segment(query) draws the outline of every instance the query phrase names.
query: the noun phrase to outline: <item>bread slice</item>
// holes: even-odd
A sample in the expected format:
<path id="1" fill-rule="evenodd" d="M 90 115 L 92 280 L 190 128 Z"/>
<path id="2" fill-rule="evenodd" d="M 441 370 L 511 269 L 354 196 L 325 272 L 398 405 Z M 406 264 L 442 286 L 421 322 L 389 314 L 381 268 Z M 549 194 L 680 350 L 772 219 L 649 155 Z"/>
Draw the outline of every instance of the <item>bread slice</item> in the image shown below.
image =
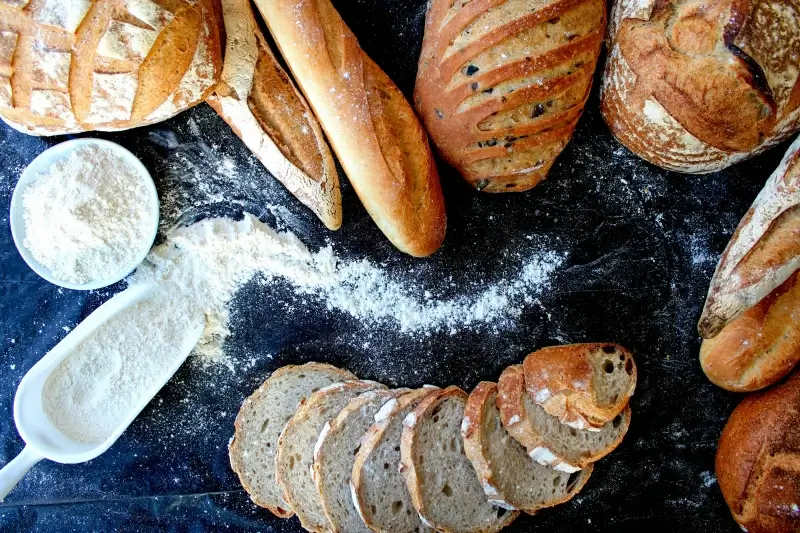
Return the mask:
<path id="1" fill-rule="evenodd" d="M 481 479 L 484 491 L 491 503 L 510 509 L 518 509 L 532 514 L 540 509 L 553 506 L 567 501 L 583 488 L 591 473 L 592 464 L 583 470 L 569 474 L 535 462 L 527 453 L 524 447 L 511 437 L 502 425 L 499 410 L 496 405 L 497 383 L 481 382 L 469 396 L 461 429 L 465 452 Z"/>
<path id="2" fill-rule="evenodd" d="M 637 370 L 631 354 L 623 347 L 615 344 L 588 343 L 548 347 L 527 355 L 523 363 L 525 385 L 528 393 L 535 403 L 543 407 L 547 413 L 558 418 L 562 423 L 577 429 L 595 429 L 614 419 L 626 406 L 636 387 Z"/>
<path id="3" fill-rule="evenodd" d="M 332 533 L 370 533 L 369 529 L 361 519 L 354 505 L 350 490 L 350 484 L 354 461 L 360 447 L 361 438 L 374 422 L 375 415 L 387 402 L 408 391 L 408 388 L 397 390 L 376 390 L 365 393 L 352 400 L 330 423 L 326 423 L 320 435 L 314 451 L 314 479 L 328 524 L 328 531 Z"/>
<path id="4" fill-rule="evenodd" d="M 468 395 L 458 387 L 452 386 L 427 396 L 404 420 L 401 441 L 401 472 L 404 476 L 411 500 L 423 523 L 439 531 L 447 533 L 488 533 L 498 531 L 513 521 L 519 513 L 494 505 L 488 501 L 476 472 L 465 454 L 460 431 Z"/>
<path id="5" fill-rule="evenodd" d="M 312 394 L 295 414 L 283 430 L 278 442 L 278 451 L 276 459 L 276 479 L 283 492 L 285 501 L 289 503 L 305 529 L 314 532 L 324 532 L 327 528 L 327 520 L 312 476 L 314 449 L 325 424 L 334 419 L 338 414 L 352 399 L 370 390 L 385 389 L 383 385 L 369 381 L 350 381 L 331 385 Z"/>
<path id="6" fill-rule="evenodd" d="M 301 365 L 292 365 L 283 367 L 274 372 L 253 394 L 244 401 L 235 422 L 235 434 L 229 446 L 230 465 L 255 504 L 268 509 L 276 515 L 284 518 L 292 516 L 293 512 L 283 498 L 282 491 L 275 481 L 275 457 L 281 432 L 294 413 L 299 403 L 315 391 L 333 383 L 357 379 L 351 373 L 326 364 L 312 362 Z"/>
<path id="7" fill-rule="evenodd" d="M 370 530 L 381 533 L 411 532 L 426 533 L 434 531 L 424 525 L 413 506 L 403 478 L 399 471 L 400 461 L 400 443 L 404 419 L 419 403 L 422 399 L 439 389 L 427 387 L 408 392 L 394 400 L 389 401 L 374 417 L 375 422 L 361 439 L 361 445 L 354 461 L 351 479 L 352 500 L 361 518 Z"/>
<path id="8" fill-rule="evenodd" d="M 497 402 L 503 424 L 513 438 L 525 447 L 532 458 L 541 464 L 550 466 L 560 471 L 571 473 L 586 467 L 614 450 L 622 440 L 629 426 L 630 420 L 630 408 L 626 407 L 619 415 L 596 431 L 583 430 L 567 426 L 549 414 L 532 400 L 525 390 L 522 365 L 512 365 L 505 369 L 499 378 Z"/>

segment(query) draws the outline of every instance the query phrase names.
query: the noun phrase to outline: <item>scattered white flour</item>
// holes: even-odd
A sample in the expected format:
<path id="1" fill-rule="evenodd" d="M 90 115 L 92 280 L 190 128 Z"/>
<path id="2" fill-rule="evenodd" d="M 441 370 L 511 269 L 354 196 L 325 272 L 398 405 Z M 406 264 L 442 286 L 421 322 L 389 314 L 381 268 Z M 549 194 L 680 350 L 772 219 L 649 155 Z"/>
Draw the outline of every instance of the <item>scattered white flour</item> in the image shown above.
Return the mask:
<path id="1" fill-rule="evenodd" d="M 158 386 L 168 371 L 182 360 L 180 348 L 186 344 L 185 335 L 203 321 L 200 310 L 178 290 L 165 282 L 154 295 L 118 313 L 87 338 L 59 364 L 46 381 L 42 393 L 42 402 L 45 413 L 54 425 L 67 436 L 84 443 L 101 443 L 108 438 L 143 400 L 149 401 L 159 390 Z"/>
<path id="2" fill-rule="evenodd" d="M 98 280 L 105 280 L 121 274 L 121 270 L 136 260 L 152 230 L 152 215 L 157 206 L 145 181 L 135 168 L 109 150 L 98 145 L 91 144 L 79 148 L 55 163 L 23 192 L 22 202 L 26 236 L 23 244 L 32 254 L 37 261 L 52 271 L 53 276 L 62 281 L 80 284 Z"/>
<path id="3" fill-rule="evenodd" d="M 429 293 L 421 298 L 414 297 L 416 286 L 394 280 L 382 269 L 367 260 L 341 261 L 330 246 L 313 253 L 291 232 L 278 233 L 247 213 L 241 222 L 224 218 L 210 219 L 175 230 L 164 244 L 153 249 L 141 267 L 128 280 L 130 284 L 155 280 L 169 280 L 180 287 L 206 312 L 206 329 L 195 353 L 213 359 L 222 358 L 222 344 L 228 335 L 229 302 L 241 286 L 259 274 L 266 279 L 281 278 L 288 280 L 299 294 L 316 295 L 325 301 L 329 309 L 342 311 L 364 322 L 393 324 L 402 332 L 457 331 L 460 327 L 519 317 L 525 304 L 534 303 L 536 295 L 547 285 L 550 275 L 564 259 L 552 251 L 543 253 L 529 260 L 515 277 L 494 282 L 475 294 L 440 300 Z"/>

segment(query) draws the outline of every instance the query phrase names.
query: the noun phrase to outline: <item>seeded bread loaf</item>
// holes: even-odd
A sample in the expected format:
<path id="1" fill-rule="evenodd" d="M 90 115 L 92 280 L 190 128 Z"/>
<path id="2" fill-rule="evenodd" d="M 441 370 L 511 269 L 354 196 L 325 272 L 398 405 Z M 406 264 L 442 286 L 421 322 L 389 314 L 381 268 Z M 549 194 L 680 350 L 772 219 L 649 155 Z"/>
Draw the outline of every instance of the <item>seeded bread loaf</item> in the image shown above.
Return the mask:
<path id="1" fill-rule="evenodd" d="M 414 410 L 404 419 L 401 440 L 401 472 L 405 478 L 410 498 L 423 523 L 441 532 L 450 533 L 488 533 L 498 531 L 510 523 L 518 516 L 518 512 L 505 509 L 489 502 L 484 492 L 477 474 L 464 452 L 460 431 L 467 399 L 466 393 L 458 387 L 452 386 L 425 397 Z"/>
<path id="2" fill-rule="evenodd" d="M 628 406 L 611 421 L 603 425 L 599 431 L 582 430 L 567 426 L 559 422 L 558 418 L 550 415 L 532 400 L 525 390 L 523 365 L 513 365 L 506 368 L 499 378 L 497 402 L 504 427 L 515 439 L 527 449 L 530 456 L 539 463 L 563 472 L 572 473 L 584 468 L 613 451 L 621 442 L 629 426 L 630 420 L 630 407 Z"/>
<path id="3" fill-rule="evenodd" d="M 525 386 L 530 398 L 550 415 L 558 418 L 561 423 L 579 429 L 595 430 L 616 417 L 626 406 L 635 389 L 637 377 L 636 367 L 630 353 L 623 347 L 611 344 L 587 343 L 549 347 L 537 351 L 527 356 L 523 363 Z"/>
<path id="4" fill-rule="evenodd" d="M 405 481 L 400 473 L 400 443 L 404 419 L 418 404 L 423 398 L 439 389 L 433 388 L 424 388 L 411 391 L 395 399 L 389 401 L 374 417 L 374 423 L 361 439 L 361 444 L 354 461 L 351 482 L 352 497 L 355 507 L 363 521 L 371 531 L 379 533 L 427 533 L 433 531 L 422 523 L 412 503 L 406 487 Z"/>
<path id="5" fill-rule="evenodd" d="M 591 474 L 593 467 L 589 464 L 585 469 L 569 474 L 539 464 L 530 457 L 524 447 L 511 437 L 502 425 L 500 414 L 496 404 L 497 384 L 481 381 L 469 396 L 461 429 L 466 454 L 479 476 L 485 493 L 491 503 L 509 509 L 516 509 L 532 514 L 543 508 L 554 506 L 569 500 L 582 489 Z"/>
<path id="6" fill-rule="evenodd" d="M 111 0 L 99 2 L 88 0 L 9 1 L 0 1 L 0 118 L 19 131 L 35 135 L 53 135 L 96 130 L 120 130 L 162 121 L 204 100 L 217 82 L 222 66 L 219 7 L 218 0 L 176 0 L 169 2 L 156 2 L 152 0 Z"/>
<path id="7" fill-rule="evenodd" d="M 510 192 L 530 189 L 542 180 L 570 139 L 588 97 L 606 25 L 606 2 L 602 0 L 561 0 L 543 3 L 515 0 L 462 1 L 432 0 L 429 5 L 415 91 L 415 105 L 434 143 L 446 161 L 456 168 L 472 187 L 488 192 Z"/>
<path id="8" fill-rule="evenodd" d="M 331 421 L 325 424 L 314 449 L 313 477 L 327 521 L 329 533 L 368 533 L 371 531 L 362 520 L 355 507 L 350 488 L 354 461 L 360 447 L 361 438 L 374 422 L 375 415 L 387 402 L 408 391 L 406 388 L 393 390 L 376 390 L 365 393 L 350 401 L 344 409 Z"/>
<path id="9" fill-rule="evenodd" d="M 800 53 L 800 6 L 795 2 L 712 0 L 617 0 L 611 18 L 611 47 L 602 82 L 601 111 L 614 136 L 635 154 L 663 168 L 680 172 L 705 173 L 717 171 L 762 151 L 790 135 L 800 127 Z"/>
<path id="10" fill-rule="evenodd" d="M 245 400 L 236 418 L 234 437 L 229 446 L 230 465 L 254 503 L 269 510 L 280 517 L 289 517 L 294 513 L 283 498 L 282 492 L 275 480 L 275 460 L 280 434 L 297 409 L 298 405 L 314 392 L 333 383 L 356 379 L 353 374 L 326 364 L 308 363 L 300 366 L 293 365 L 285 366 L 276 371 L 249 397 Z"/>
<path id="11" fill-rule="evenodd" d="M 330 151 L 317 121 L 305 100 L 274 56 L 257 26 L 249 0 L 221 0 L 227 38 L 222 76 L 208 102 L 231 127 L 270 172 L 277 179 L 297 198 L 314 212 L 329 229 L 338 229 L 342 222 L 341 195 L 337 171 Z"/>
<path id="12" fill-rule="evenodd" d="M 313 477 L 314 450 L 323 429 L 353 399 L 361 394 L 372 390 L 385 389 L 383 385 L 368 381 L 350 381 L 331 385 L 312 394 L 298 410 L 284 428 L 278 441 L 278 450 L 276 458 L 276 479 L 283 492 L 284 499 L 291 507 L 306 530 L 319 533 L 327 532 L 327 521 Z"/>

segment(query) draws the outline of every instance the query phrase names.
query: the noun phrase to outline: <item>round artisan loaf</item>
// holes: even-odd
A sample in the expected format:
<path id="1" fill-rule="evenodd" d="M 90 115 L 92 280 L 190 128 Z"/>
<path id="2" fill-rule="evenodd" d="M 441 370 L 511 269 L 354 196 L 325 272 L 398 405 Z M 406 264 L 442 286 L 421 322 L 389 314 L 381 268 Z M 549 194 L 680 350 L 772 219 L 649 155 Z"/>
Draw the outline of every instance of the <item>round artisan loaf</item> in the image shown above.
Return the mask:
<path id="1" fill-rule="evenodd" d="M 730 0 L 697 0 L 689 1 L 621 0 L 616 2 L 610 23 L 611 49 L 602 82 L 601 111 L 615 137 L 638 156 L 666 169 L 690 173 L 706 173 L 720 170 L 755 154 L 784 139 L 800 127 L 800 86 L 797 82 L 800 60 L 797 47 L 800 42 L 800 7 L 797 3 L 737 2 Z"/>
<path id="2" fill-rule="evenodd" d="M 800 530 L 800 427 L 797 423 L 800 412 L 800 374 L 795 373 L 784 383 L 763 393 L 755 394 L 745 398 L 733 412 L 722 433 L 716 456 L 716 474 L 720 488 L 735 520 L 749 533 L 780 533 Z"/>
<path id="3" fill-rule="evenodd" d="M 11 126 L 25 133 L 36 135 L 53 135 L 96 130 L 121 130 L 164 120 L 204 100 L 216 84 L 222 65 L 220 37 L 221 21 L 218 0 L 175 0 L 168 3 L 149 0 L 51 0 L 40 2 L 0 2 L 0 117 Z"/>

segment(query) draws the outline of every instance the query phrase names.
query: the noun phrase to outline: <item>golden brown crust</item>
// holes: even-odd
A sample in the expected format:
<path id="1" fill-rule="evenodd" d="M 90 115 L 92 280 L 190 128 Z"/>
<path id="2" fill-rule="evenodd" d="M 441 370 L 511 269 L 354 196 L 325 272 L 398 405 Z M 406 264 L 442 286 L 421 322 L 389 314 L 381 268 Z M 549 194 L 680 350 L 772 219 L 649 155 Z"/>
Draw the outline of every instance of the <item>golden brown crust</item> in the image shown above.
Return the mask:
<path id="1" fill-rule="evenodd" d="M 716 456 L 716 473 L 719 486 L 735 520 L 751 533 L 782 533 L 788 531 L 797 531 L 800 525 L 800 427 L 797 423 L 800 412 L 800 374 L 795 373 L 784 383 L 765 392 L 746 397 L 732 413 L 722 433 Z"/>
<path id="2" fill-rule="evenodd" d="M 800 285 L 796 272 L 788 280 L 755 306 L 730 323 L 715 338 L 703 340 L 700 351 L 700 361 L 703 369 L 709 379 L 718 386 L 734 392 L 749 392 L 767 387 L 783 379 L 800 361 L 800 330 L 797 326 L 800 315 Z"/>
<path id="3" fill-rule="evenodd" d="M 468 3 L 433 0 L 428 10 L 415 92 L 416 107 L 440 153 L 474 187 L 487 192 L 510 192 L 530 189 L 543 179 L 571 136 L 589 93 L 606 21 L 605 1 L 599 0 L 560 0 L 532 10 L 529 2 L 521 0 L 473 0 Z"/>

